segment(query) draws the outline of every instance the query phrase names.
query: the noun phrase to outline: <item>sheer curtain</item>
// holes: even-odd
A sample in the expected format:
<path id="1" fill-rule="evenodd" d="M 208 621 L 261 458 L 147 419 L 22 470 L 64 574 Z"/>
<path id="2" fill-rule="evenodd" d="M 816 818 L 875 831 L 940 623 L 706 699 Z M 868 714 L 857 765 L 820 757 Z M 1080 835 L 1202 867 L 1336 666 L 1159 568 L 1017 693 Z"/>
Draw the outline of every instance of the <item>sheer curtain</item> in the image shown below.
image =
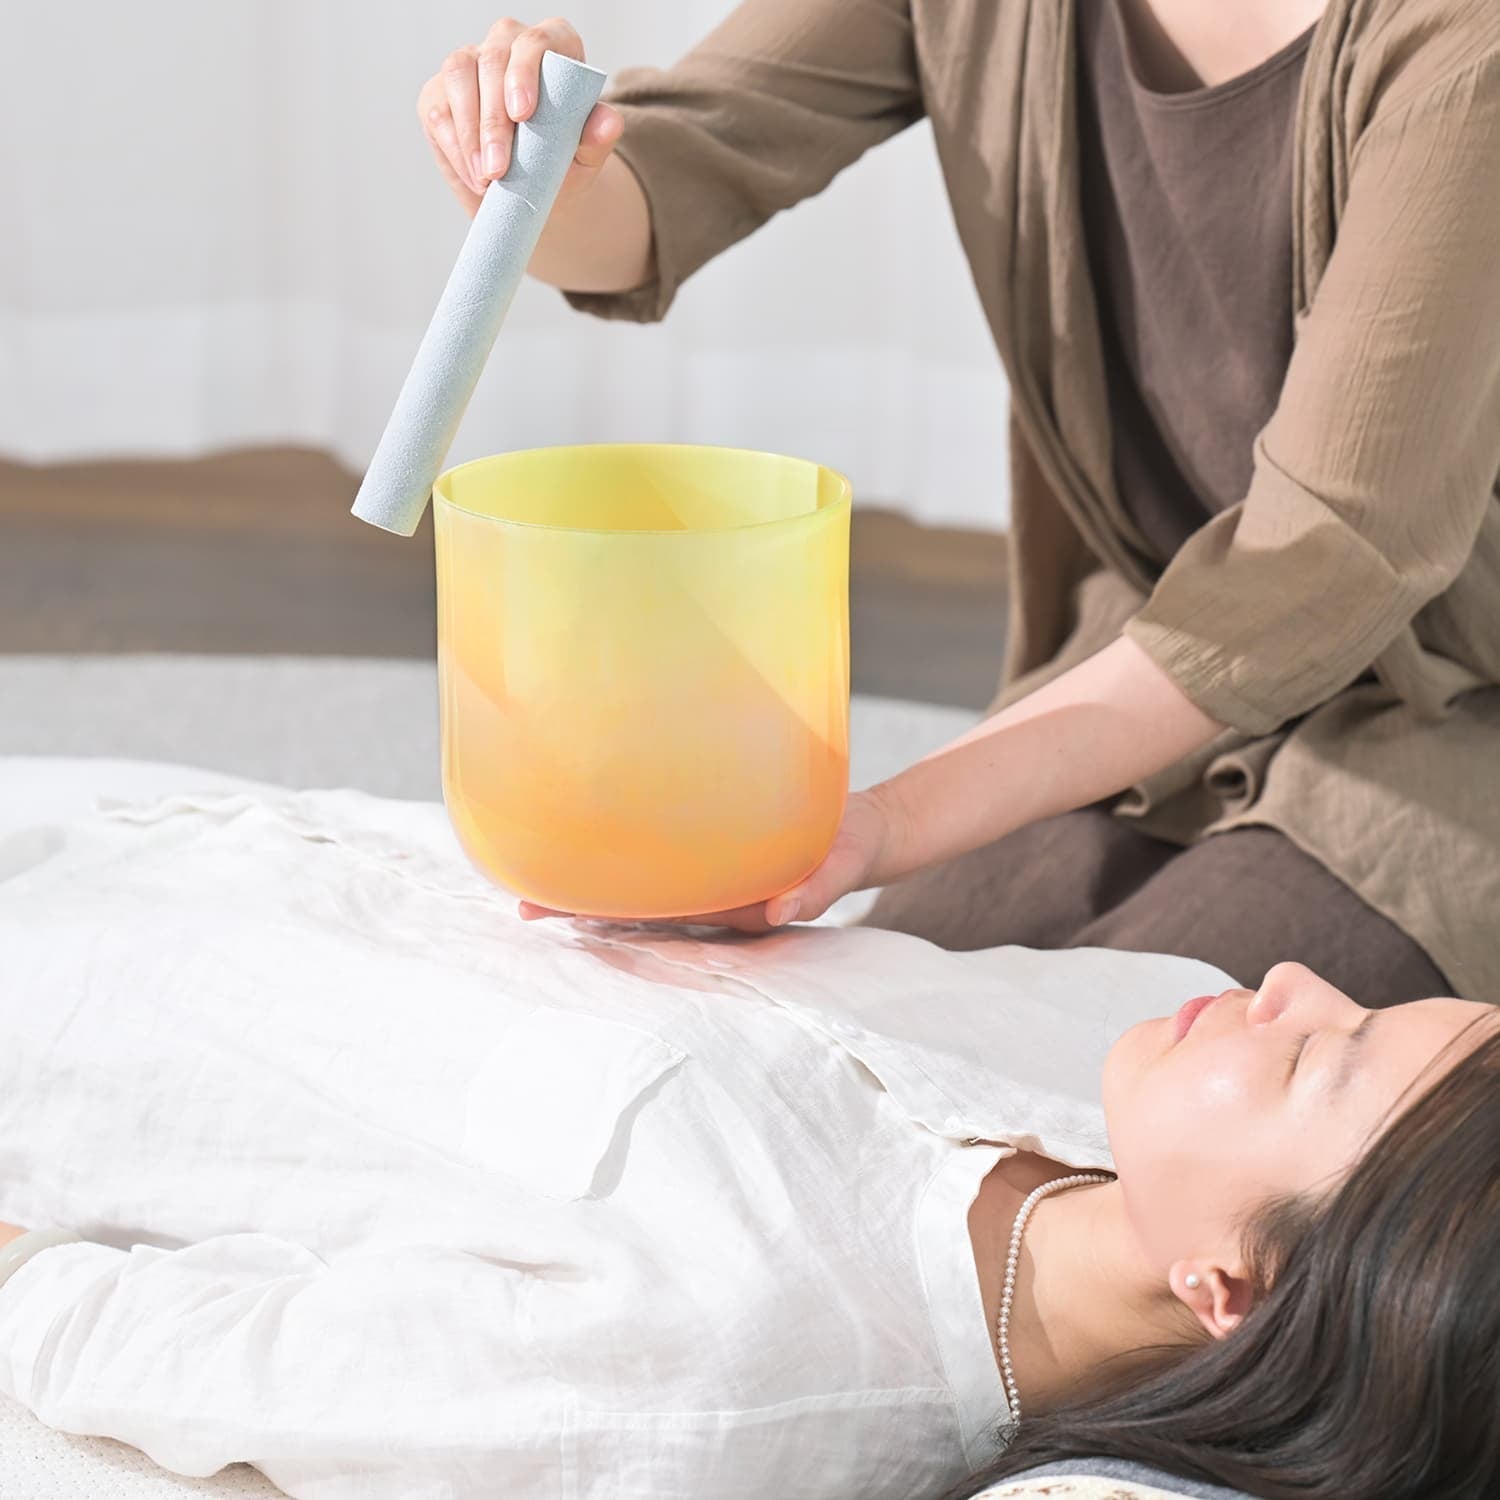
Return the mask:
<path id="1" fill-rule="evenodd" d="M 439 180 L 415 121 L 415 91 L 453 45 L 478 39 L 501 11 L 498 0 L 151 0 L 117 7 L 56 0 L 9 8 L 0 65 L 0 341 L 0 453 L 33 461 L 138 454 L 192 455 L 236 444 L 299 443 L 328 448 L 356 469 L 368 458 L 467 224 Z M 1004 383 L 951 222 L 925 125 L 868 155 L 820 197 L 780 217 L 694 277 L 661 327 L 611 325 L 571 312 L 552 289 L 529 283 L 518 297 L 454 450 L 455 460 L 504 449 L 573 441 L 643 439 L 748 445 L 817 458 L 849 472 L 859 494 L 931 521 L 995 528 L 1005 525 Z M 671 61 L 731 7 L 723 0 L 572 0 L 568 13 L 600 67 Z M 911 194 L 895 217 L 888 189 L 899 178 Z"/>

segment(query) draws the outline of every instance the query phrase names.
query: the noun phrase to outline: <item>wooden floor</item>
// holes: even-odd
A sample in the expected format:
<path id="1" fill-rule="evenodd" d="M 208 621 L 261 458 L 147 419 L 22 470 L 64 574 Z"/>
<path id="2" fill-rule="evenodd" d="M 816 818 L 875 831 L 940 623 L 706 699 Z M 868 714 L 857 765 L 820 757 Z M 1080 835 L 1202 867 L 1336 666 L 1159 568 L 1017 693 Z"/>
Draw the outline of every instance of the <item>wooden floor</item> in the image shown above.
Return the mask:
<path id="1" fill-rule="evenodd" d="M 173 651 L 215 653 L 430 657 L 435 649 L 431 513 L 414 539 L 397 539 L 348 515 L 358 479 L 326 456 L 309 450 L 265 448 L 182 462 L 123 462 L 37 467 L 0 463 L 0 653 Z M 924 529 L 886 511 L 857 511 L 852 546 L 851 607 L 856 690 L 978 708 L 991 697 L 1003 647 L 1005 547 L 999 536 Z"/>

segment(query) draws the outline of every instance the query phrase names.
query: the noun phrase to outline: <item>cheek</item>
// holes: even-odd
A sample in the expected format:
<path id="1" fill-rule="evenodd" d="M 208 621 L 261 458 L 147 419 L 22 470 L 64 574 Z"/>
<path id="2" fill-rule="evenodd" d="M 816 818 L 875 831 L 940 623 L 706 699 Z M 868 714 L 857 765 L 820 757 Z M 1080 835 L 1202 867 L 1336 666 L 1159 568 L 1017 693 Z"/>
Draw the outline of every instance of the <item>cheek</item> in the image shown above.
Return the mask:
<path id="1" fill-rule="evenodd" d="M 1150 1021 L 1125 1031 L 1108 1054 L 1102 1074 L 1102 1098 L 1113 1149 L 1138 1160 L 1175 1153 L 1206 1135 L 1221 1136 L 1233 1122 L 1243 1123 L 1250 1103 L 1242 1056 L 1230 1047 L 1172 1046 L 1170 1022 Z"/>
<path id="2" fill-rule="evenodd" d="M 1251 1107 L 1245 1081 L 1224 1059 L 1214 1059 L 1201 1052 L 1188 1067 L 1187 1055 L 1158 1055 L 1153 1066 L 1130 1066 L 1136 1060 L 1127 1049 L 1105 1069 L 1104 1090 L 1111 1145 L 1132 1225 L 1152 1261 L 1163 1264 L 1215 1242 L 1224 1225 L 1260 1191 L 1264 1120 Z"/>

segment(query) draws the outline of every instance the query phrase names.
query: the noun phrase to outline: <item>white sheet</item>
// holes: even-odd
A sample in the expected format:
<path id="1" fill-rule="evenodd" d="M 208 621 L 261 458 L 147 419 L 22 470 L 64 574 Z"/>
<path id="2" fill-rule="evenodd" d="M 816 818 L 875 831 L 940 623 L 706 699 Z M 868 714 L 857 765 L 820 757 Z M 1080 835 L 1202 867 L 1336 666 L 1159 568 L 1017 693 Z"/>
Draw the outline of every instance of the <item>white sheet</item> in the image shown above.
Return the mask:
<path id="1" fill-rule="evenodd" d="M 96 797 L 116 801 L 148 800 L 171 793 L 262 791 L 271 789 L 266 783 L 213 770 L 167 762 L 115 758 L 0 756 L 0 839 L 14 831 L 49 822 L 64 821 L 92 810 Z"/>
<path id="2" fill-rule="evenodd" d="M 283 1493 L 252 1468 L 238 1466 L 210 1479 L 189 1479 L 167 1473 L 137 1450 L 109 1440 L 71 1436 L 46 1427 L 11 1399 L 0 1394 L 0 1496 L 5 1500 L 234 1500 L 265 1500 Z M 173 789 L 207 791 L 262 790 L 264 784 L 207 770 L 168 763 L 104 758 L 0 757 L 0 843 L 13 832 L 45 822 L 62 821 L 90 810 L 96 794 L 123 800 L 160 796 Z"/>

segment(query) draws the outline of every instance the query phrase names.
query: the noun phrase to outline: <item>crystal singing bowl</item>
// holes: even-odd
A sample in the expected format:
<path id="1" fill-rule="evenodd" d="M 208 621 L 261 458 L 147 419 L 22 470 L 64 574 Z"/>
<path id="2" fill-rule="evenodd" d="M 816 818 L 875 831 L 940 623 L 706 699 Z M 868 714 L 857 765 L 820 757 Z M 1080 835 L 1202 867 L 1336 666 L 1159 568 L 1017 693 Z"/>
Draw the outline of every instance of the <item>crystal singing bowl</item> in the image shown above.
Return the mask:
<path id="1" fill-rule="evenodd" d="M 434 489 L 443 782 L 448 814 L 469 857 L 490 878 L 529 900 L 561 910 L 624 919 L 663 918 L 718 911 L 764 900 L 796 884 L 823 860 L 839 827 L 848 788 L 848 542 L 852 491 L 844 476 L 814 463 L 750 451 L 669 445 L 597 445 L 526 451 L 474 461 L 442 474 Z"/>

